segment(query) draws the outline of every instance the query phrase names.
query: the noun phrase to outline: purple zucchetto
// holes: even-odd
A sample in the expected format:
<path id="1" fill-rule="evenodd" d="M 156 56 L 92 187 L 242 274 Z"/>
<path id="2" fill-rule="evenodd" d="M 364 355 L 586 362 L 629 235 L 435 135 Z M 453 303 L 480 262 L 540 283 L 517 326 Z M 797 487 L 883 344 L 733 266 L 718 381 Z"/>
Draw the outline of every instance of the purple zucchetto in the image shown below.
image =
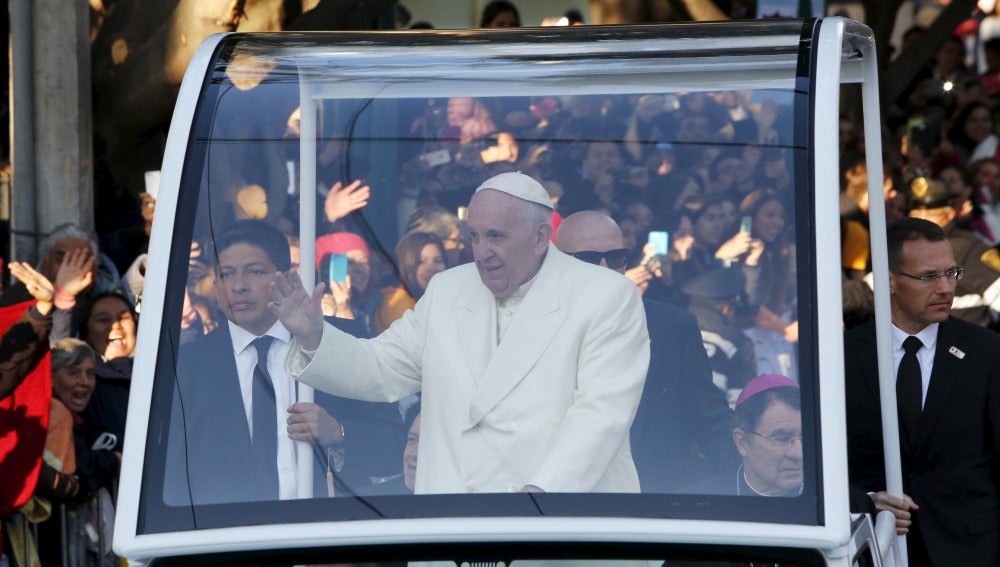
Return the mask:
<path id="1" fill-rule="evenodd" d="M 778 374 L 763 374 L 755 378 L 748 382 L 741 392 L 736 401 L 735 405 L 738 407 L 746 400 L 755 395 L 770 389 L 778 387 L 792 387 L 798 389 L 799 385 L 788 377 Z"/>

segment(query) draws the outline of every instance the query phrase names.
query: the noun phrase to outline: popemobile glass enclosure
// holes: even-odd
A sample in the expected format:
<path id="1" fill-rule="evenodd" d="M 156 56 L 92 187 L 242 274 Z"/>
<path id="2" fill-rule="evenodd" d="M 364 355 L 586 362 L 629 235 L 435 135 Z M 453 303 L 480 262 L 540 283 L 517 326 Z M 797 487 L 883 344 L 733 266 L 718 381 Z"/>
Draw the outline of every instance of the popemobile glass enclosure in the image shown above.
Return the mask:
<path id="1" fill-rule="evenodd" d="M 877 545 L 856 543 L 860 521 L 848 513 L 840 302 L 837 127 L 840 84 L 861 82 L 867 99 L 874 100 L 874 43 L 869 29 L 846 19 L 461 31 L 213 35 L 198 49 L 181 87 L 164 158 L 142 310 L 115 530 L 116 552 L 132 559 L 297 564 L 402 561 L 579 562 L 771 561 L 786 564 L 851 564 L 855 552 L 866 550 L 878 562 Z M 622 236 L 604 255 L 576 257 L 626 273 L 648 301 L 669 305 L 667 319 L 688 321 L 690 344 L 662 337 L 647 305 L 652 360 L 641 399 L 622 411 L 635 416 L 626 440 L 562 462 L 576 489 L 526 493 L 524 463 L 550 449 L 551 438 L 524 439 L 518 425 L 546 418 L 561 436 L 561 416 L 538 416 L 529 401 L 478 422 L 492 467 L 513 480 L 501 487 L 468 483 L 453 491 L 422 493 L 420 479 L 435 477 L 434 463 L 420 460 L 432 438 L 419 439 L 421 390 L 355 401 L 290 381 L 284 360 L 295 345 L 275 339 L 267 366 L 277 436 L 275 490 L 258 490 L 262 474 L 255 459 L 259 392 L 251 382 L 262 354 L 249 346 L 274 321 L 268 285 L 275 271 L 297 267 L 307 288 L 324 283 L 323 312 L 334 325 L 367 341 L 401 323 L 439 272 L 474 261 L 467 207 L 477 185 L 494 175 L 518 170 L 540 181 L 555 207 L 554 225 L 580 210 L 600 211 L 616 220 Z M 611 491 L 583 481 L 606 449 L 627 456 L 639 479 L 635 491 Z M 234 228 L 281 236 L 281 251 L 233 241 Z M 516 459 L 489 447 L 514 440 L 524 448 Z M 582 385 L 562 393 L 568 406 L 580 402 Z M 878 125 L 878 106 L 865 106 L 866 123 Z M 868 169 L 882 168 L 874 155 Z"/>

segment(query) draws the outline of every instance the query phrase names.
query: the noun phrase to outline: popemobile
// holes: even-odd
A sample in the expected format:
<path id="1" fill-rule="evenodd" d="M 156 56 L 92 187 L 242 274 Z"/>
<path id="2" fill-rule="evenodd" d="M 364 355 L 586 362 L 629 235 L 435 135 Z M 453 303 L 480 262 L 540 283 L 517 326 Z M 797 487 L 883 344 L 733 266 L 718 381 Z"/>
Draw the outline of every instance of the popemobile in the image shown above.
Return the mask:
<path id="1" fill-rule="evenodd" d="M 881 148 L 875 45 L 870 28 L 835 16 L 823 19 L 499 30 L 222 34 L 208 38 L 193 57 L 180 90 L 162 165 L 136 351 L 114 534 L 114 552 L 132 561 L 160 565 L 397 565 L 411 563 L 470 565 L 906 565 L 892 519 L 849 512 L 840 261 L 838 113 L 842 85 L 860 85 L 867 148 Z M 638 484 L 606 489 L 581 474 L 572 491 L 545 490 L 516 475 L 524 464 L 487 444 L 520 443 L 524 460 L 547 454 L 551 438 L 524 438 L 525 424 L 561 416 L 535 415 L 506 398 L 503 415 L 458 407 L 460 421 L 470 414 L 468 428 L 453 435 L 481 440 L 479 463 L 521 479 L 502 486 L 423 490 L 437 472 L 420 457 L 435 439 L 420 441 L 420 395 L 350 396 L 313 389 L 284 376 L 300 345 L 276 340 L 260 351 L 249 347 L 257 323 L 273 324 L 265 294 L 275 271 L 295 266 L 307 290 L 324 283 L 324 313 L 333 325 L 366 340 L 414 319 L 429 278 L 473 260 L 474 239 L 466 222 L 473 190 L 495 174 L 517 171 L 538 180 L 555 206 L 554 225 L 576 210 L 595 209 L 622 220 L 624 254 L 577 258 L 635 274 L 645 269 L 644 295 L 695 312 L 695 305 L 719 307 L 720 321 L 736 321 L 752 283 L 738 256 L 690 264 L 713 206 L 719 205 L 727 236 L 772 245 L 752 204 L 696 197 L 724 174 L 724 160 L 759 166 L 781 209 L 785 310 L 774 315 L 797 324 L 797 340 L 752 339 L 757 359 L 746 378 L 715 364 L 739 348 L 704 323 L 692 349 L 652 339 L 657 376 L 647 375 L 642 407 L 627 400 L 624 415 L 639 414 L 617 452 L 638 465 Z M 888 336 L 888 282 L 881 177 L 869 175 L 872 251 L 880 335 Z M 698 424 L 707 417 L 677 373 L 709 390 L 717 431 Z M 676 427 L 638 431 L 640 422 L 659 412 L 687 412 Z M 273 407 L 261 410 L 255 378 L 265 358 Z M 567 458 L 567 471 L 601 466 L 597 451 Z M 888 450 L 889 490 L 901 493 L 898 450 Z M 269 458 L 259 459 L 266 435 L 255 423 L 264 414 L 275 422 Z M 899 447 L 895 417 L 883 420 L 887 447 Z M 261 464 L 278 474 L 271 490 L 259 489 Z M 260 238 L 282 234 L 289 251 L 266 248 Z M 882 171 L 880 151 L 867 155 L 868 172 Z M 895 416 L 895 396 L 888 395 L 883 415 Z M 413 232 L 429 235 L 410 253 Z M 678 362 L 691 354 L 699 366 L 695 371 Z M 598 345 L 584 344 L 579 356 L 582 363 Z M 564 402 L 584 406 L 578 398 L 571 387 Z M 891 353 L 884 348 L 879 362 L 891 369 Z M 219 328 L 202 336 L 213 317 Z M 784 428 L 770 424 L 779 411 Z M 620 375 L 599 378 L 612 386 Z"/>

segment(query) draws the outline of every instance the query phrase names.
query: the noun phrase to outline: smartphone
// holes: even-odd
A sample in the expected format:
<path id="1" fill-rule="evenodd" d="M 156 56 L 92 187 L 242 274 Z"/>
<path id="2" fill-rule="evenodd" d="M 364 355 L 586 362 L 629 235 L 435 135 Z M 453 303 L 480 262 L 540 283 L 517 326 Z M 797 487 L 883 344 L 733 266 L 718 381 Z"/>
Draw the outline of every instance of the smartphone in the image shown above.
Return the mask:
<path id="1" fill-rule="evenodd" d="M 669 238 L 668 232 L 664 231 L 650 231 L 648 237 L 648 243 L 651 244 L 649 254 L 657 256 L 667 255 Z"/>
<path id="2" fill-rule="evenodd" d="M 740 232 L 750 233 L 752 229 L 752 217 L 748 215 L 741 217 Z"/>
<path id="3" fill-rule="evenodd" d="M 438 150 L 429 152 L 419 155 L 419 160 L 429 167 L 433 167 L 449 163 L 452 161 L 449 150 L 444 148 Z"/>
<path id="4" fill-rule="evenodd" d="M 342 253 L 336 253 L 331 255 L 329 269 L 328 280 L 339 284 L 345 282 L 348 274 L 348 262 L 346 254 Z"/>

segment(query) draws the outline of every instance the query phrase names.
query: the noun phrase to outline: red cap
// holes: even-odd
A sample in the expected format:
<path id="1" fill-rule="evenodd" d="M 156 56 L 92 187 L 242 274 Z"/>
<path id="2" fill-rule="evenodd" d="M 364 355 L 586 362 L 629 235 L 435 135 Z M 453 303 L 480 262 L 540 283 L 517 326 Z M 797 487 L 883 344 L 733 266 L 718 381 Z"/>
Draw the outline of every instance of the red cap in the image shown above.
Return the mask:
<path id="1" fill-rule="evenodd" d="M 360 250 L 364 253 L 366 257 L 370 257 L 370 252 L 368 247 L 364 240 L 358 235 L 350 232 L 338 232 L 325 235 L 317 239 L 315 245 L 315 258 L 316 268 L 319 269 L 323 257 L 330 254 L 341 253 L 345 253 L 351 250 Z"/>
<path id="2" fill-rule="evenodd" d="M 798 389 L 799 385 L 789 378 L 783 375 L 775 374 L 763 374 L 751 380 L 743 389 L 737 399 L 735 405 L 738 406 L 751 397 L 764 391 L 778 387 L 792 387 Z"/>

